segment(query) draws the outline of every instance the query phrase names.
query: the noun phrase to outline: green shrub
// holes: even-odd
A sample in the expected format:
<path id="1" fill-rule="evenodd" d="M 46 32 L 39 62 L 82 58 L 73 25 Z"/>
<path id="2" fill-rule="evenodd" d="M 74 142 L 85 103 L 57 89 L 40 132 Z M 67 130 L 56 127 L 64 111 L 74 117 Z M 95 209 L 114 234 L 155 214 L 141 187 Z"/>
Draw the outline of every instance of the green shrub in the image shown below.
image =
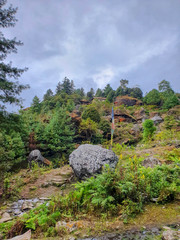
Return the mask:
<path id="1" fill-rule="evenodd" d="M 154 122 L 152 120 L 148 119 L 146 119 L 143 123 L 143 139 L 144 141 L 151 140 L 153 136 L 155 131 L 156 131 L 156 127 L 154 126 Z"/>
<path id="2" fill-rule="evenodd" d="M 101 119 L 100 116 L 100 115 L 97 109 L 94 107 L 90 105 L 87 107 L 86 107 L 82 114 L 82 119 L 86 120 L 86 119 L 90 118 L 92 120 L 97 123 L 99 123 Z"/>

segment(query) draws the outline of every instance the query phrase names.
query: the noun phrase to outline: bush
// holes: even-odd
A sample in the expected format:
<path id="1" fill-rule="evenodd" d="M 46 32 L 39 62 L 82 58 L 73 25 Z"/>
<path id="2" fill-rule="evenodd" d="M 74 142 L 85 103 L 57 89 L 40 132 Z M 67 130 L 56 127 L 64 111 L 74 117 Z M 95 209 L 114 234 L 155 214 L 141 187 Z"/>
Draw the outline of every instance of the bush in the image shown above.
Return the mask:
<path id="1" fill-rule="evenodd" d="M 171 94 L 165 101 L 162 107 L 164 109 L 169 109 L 175 106 L 180 104 L 180 102 L 177 97 L 178 96 L 174 95 Z"/>
<path id="2" fill-rule="evenodd" d="M 26 154 L 24 142 L 22 140 L 20 133 L 12 131 L 10 134 L 6 134 L 5 132 L 1 131 L 0 134 L 0 160 L 1 158 L 0 167 L 0 172 L 2 173 L 10 170 L 17 164 L 21 162 L 25 159 L 25 152 Z"/>
<path id="3" fill-rule="evenodd" d="M 100 116 L 100 115 L 96 108 L 92 106 L 88 106 L 83 112 L 82 115 L 82 119 L 86 120 L 86 119 L 90 118 L 92 120 L 97 123 L 99 123 L 101 119 Z"/>
<path id="4" fill-rule="evenodd" d="M 99 129 L 103 131 L 103 136 L 106 137 L 107 137 L 108 133 L 109 135 L 111 131 L 111 127 L 109 121 L 105 120 L 107 119 L 102 119 L 100 122 L 98 128 L 99 126 Z"/>
<path id="5" fill-rule="evenodd" d="M 156 127 L 154 126 L 154 122 L 152 120 L 148 119 L 146 119 L 143 123 L 143 140 L 146 141 L 151 140 L 153 136 L 155 131 L 156 131 Z"/>

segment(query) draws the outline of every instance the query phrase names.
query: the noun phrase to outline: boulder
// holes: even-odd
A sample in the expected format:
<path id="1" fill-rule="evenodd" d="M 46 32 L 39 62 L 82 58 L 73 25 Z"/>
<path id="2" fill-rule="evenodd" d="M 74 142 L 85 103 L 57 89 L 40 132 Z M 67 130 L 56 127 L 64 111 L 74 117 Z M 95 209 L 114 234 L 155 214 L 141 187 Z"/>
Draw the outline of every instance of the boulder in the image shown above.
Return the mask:
<path id="1" fill-rule="evenodd" d="M 152 168 L 157 165 L 161 165 L 161 163 L 158 159 L 151 156 L 152 157 L 149 157 L 143 160 L 142 165 L 147 168 L 149 167 Z"/>
<path id="2" fill-rule="evenodd" d="M 80 146 L 70 154 L 69 159 L 70 166 L 71 166 L 75 174 L 79 179 L 83 179 L 89 177 L 93 175 L 101 172 L 103 165 L 104 167 L 107 163 L 111 168 L 115 168 L 116 165 L 118 161 L 118 158 L 113 151 L 106 149 L 96 145 L 85 144 Z"/>
<path id="3" fill-rule="evenodd" d="M 180 232 L 178 231 L 173 230 L 170 228 L 165 226 L 165 227 L 162 228 L 165 230 L 162 235 L 162 240 L 175 240 L 180 239 Z"/>
<path id="4" fill-rule="evenodd" d="M 0 223 L 2 223 L 12 220 L 12 219 L 9 213 L 5 212 L 6 213 L 3 213 L 1 220 L 0 218 Z"/>
<path id="5" fill-rule="evenodd" d="M 145 110 L 146 109 L 142 108 L 138 110 L 137 109 L 134 113 L 134 116 L 139 123 L 143 122 L 145 119 L 148 119 L 147 114 L 146 116 Z"/>
<path id="6" fill-rule="evenodd" d="M 154 124 L 156 125 L 162 122 L 163 122 L 163 120 L 159 115 L 156 115 L 150 119 L 153 120 Z"/>
<path id="7" fill-rule="evenodd" d="M 19 235 L 8 240 L 30 240 L 31 238 L 31 230 L 28 230 L 27 232 L 22 235 Z"/>
<path id="8" fill-rule="evenodd" d="M 125 105 L 127 106 L 142 105 L 142 102 L 139 100 L 135 98 L 131 97 L 130 97 L 126 95 L 127 96 L 120 96 L 116 97 L 115 102 L 114 101 L 115 106 Z"/>

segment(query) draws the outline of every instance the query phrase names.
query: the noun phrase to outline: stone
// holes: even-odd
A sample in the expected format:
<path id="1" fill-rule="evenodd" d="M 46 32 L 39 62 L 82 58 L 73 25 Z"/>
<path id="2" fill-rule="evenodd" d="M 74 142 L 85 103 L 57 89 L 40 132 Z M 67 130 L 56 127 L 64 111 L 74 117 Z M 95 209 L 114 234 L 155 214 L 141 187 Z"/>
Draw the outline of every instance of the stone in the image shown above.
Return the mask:
<path id="1" fill-rule="evenodd" d="M 150 118 L 154 123 L 156 125 L 164 121 L 163 120 L 159 115 L 158 115 L 153 116 L 155 117 Z"/>
<path id="2" fill-rule="evenodd" d="M 118 96 L 117 98 L 116 96 L 115 103 L 114 101 L 115 106 L 125 105 L 127 106 L 142 105 L 142 102 L 139 100 L 135 98 L 127 96 Z"/>
<path id="3" fill-rule="evenodd" d="M 82 221 L 71 222 L 59 221 L 57 222 L 55 227 L 57 231 L 61 229 L 63 227 L 65 227 L 70 233 L 74 231 L 83 227 L 84 225 Z"/>
<path id="4" fill-rule="evenodd" d="M 80 146 L 70 154 L 69 159 L 70 166 L 71 166 L 75 174 L 79 179 L 83 179 L 89 177 L 93 175 L 101 172 L 103 165 L 104 167 L 107 163 L 110 167 L 111 168 L 115 168 L 118 161 L 118 158 L 113 151 L 106 149 L 96 145 L 85 144 Z"/>
<path id="5" fill-rule="evenodd" d="M 133 114 L 137 121 L 141 123 L 143 120 L 148 118 L 145 112 L 145 109 L 143 108 L 140 109 L 135 111 L 134 114 Z"/>
<path id="6" fill-rule="evenodd" d="M 174 240 L 179 239 L 176 237 L 179 237 L 178 234 L 179 233 L 171 229 L 167 229 L 169 230 L 164 231 L 162 235 L 162 240 Z"/>
<path id="7" fill-rule="evenodd" d="M 0 219 L 0 223 L 3 223 L 11 220 L 12 219 L 9 213 L 6 212 L 2 214 L 2 218 Z"/>
<path id="8" fill-rule="evenodd" d="M 149 167 L 152 168 L 157 165 L 161 165 L 161 163 L 158 159 L 151 156 L 147 158 L 142 161 L 142 166 L 143 166 L 147 168 Z"/>
<path id="9" fill-rule="evenodd" d="M 22 205 L 21 210 L 24 211 L 29 210 L 33 208 L 33 206 L 32 202 L 25 201 Z"/>
<path id="10" fill-rule="evenodd" d="M 31 238 L 31 230 L 28 230 L 27 232 L 21 235 L 19 235 L 10 239 L 7 240 L 30 240 Z"/>

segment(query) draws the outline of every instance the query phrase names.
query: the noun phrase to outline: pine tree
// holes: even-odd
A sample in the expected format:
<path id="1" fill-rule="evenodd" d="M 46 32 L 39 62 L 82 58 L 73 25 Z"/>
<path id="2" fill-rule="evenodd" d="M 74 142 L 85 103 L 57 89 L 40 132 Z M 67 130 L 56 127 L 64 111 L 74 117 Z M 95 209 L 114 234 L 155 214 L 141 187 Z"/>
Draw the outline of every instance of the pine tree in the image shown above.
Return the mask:
<path id="1" fill-rule="evenodd" d="M 105 97 L 107 97 L 109 93 L 109 92 L 113 90 L 111 86 L 109 85 L 111 84 L 107 84 L 103 91 L 104 98 Z"/>
<path id="2" fill-rule="evenodd" d="M 71 95 L 74 91 L 74 83 L 72 79 L 71 81 L 66 77 L 65 77 L 62 84 L 62 91 L 69 95 Z"/>
<path id="3" fill-rule="evenodd" d="M 28 85 L 23 85 L 21 84 L 17 81 L 23 72 L 27 70 L 26 68 L 22 69 L 16 68 L 18 67 L 13 67 L 11 62 L 9 63 L 5 63 L 4 60 L 6 59 L 7 55 L 13 53 L 17 53 L 17 46 L 21 46 L 22 45 L 22 41 L 17 41 L 15 37 L 14 39 L 9 39 L 5 38 L 2 32 L 0 32 L 0 102 L 2 102 L 2 105 L 0 105 L 0 109 L 5 108 L 5 103 L 14 103 L 19 104 L 21 100 L 18 96 L 21 92 L 23 90 L 29 87 Z M 3 8 L 7 1 L 8 0 L 1 0 L 0 3 L 0 28 L 14 27 L 17 20 L 16 21 L 15 15 L 18 9 L 11 6 L 7 8 Z"/>
<path id="4" fill-rule="evenodd" d="M 99 88 L 98 88 L 95 95 L 97 97 L 103 97 L 103 93 L 101 89 Z"/>
<path id="5" fill-rule="evenodd" d="M 41 109 L 40 100 L 36 95 L 33 99 L 32 105 L 31 105 L 33 113 L 34 112 L 39 113 Z"/>
<path id="6" fill-rule="evenodd" d="M 53 93 L 51 89 L 48 89 L 46 93 L 45 93 L 43 97 L 44 101 L 49 100 L 50 100 L 53 95 Z"/>
<path id="7" fill-rule="evenodd" d="M 59 82 L 56 87 L 56 94 L 58 95 L 62 93 L 63 87 L 61 83 L 62 82 Z"/>
<path id="8" fill-rule="evenodd" d="M 49 124 L 46 127 L 44 131 L 43 136 L 44 148 L 50 150 L 52 154 L 59 153 L 60 155 L 65 154 L 70 154 L 73 149 L 74 145 L 73 142 L 75 131 L 74 133 L 73 127 L 71 123 L 71 118 L 67 115 L 66 111 L 67 110 L 63 108 L 59 108 L 57 112 L 55 113 L 51 119 Z"/>

